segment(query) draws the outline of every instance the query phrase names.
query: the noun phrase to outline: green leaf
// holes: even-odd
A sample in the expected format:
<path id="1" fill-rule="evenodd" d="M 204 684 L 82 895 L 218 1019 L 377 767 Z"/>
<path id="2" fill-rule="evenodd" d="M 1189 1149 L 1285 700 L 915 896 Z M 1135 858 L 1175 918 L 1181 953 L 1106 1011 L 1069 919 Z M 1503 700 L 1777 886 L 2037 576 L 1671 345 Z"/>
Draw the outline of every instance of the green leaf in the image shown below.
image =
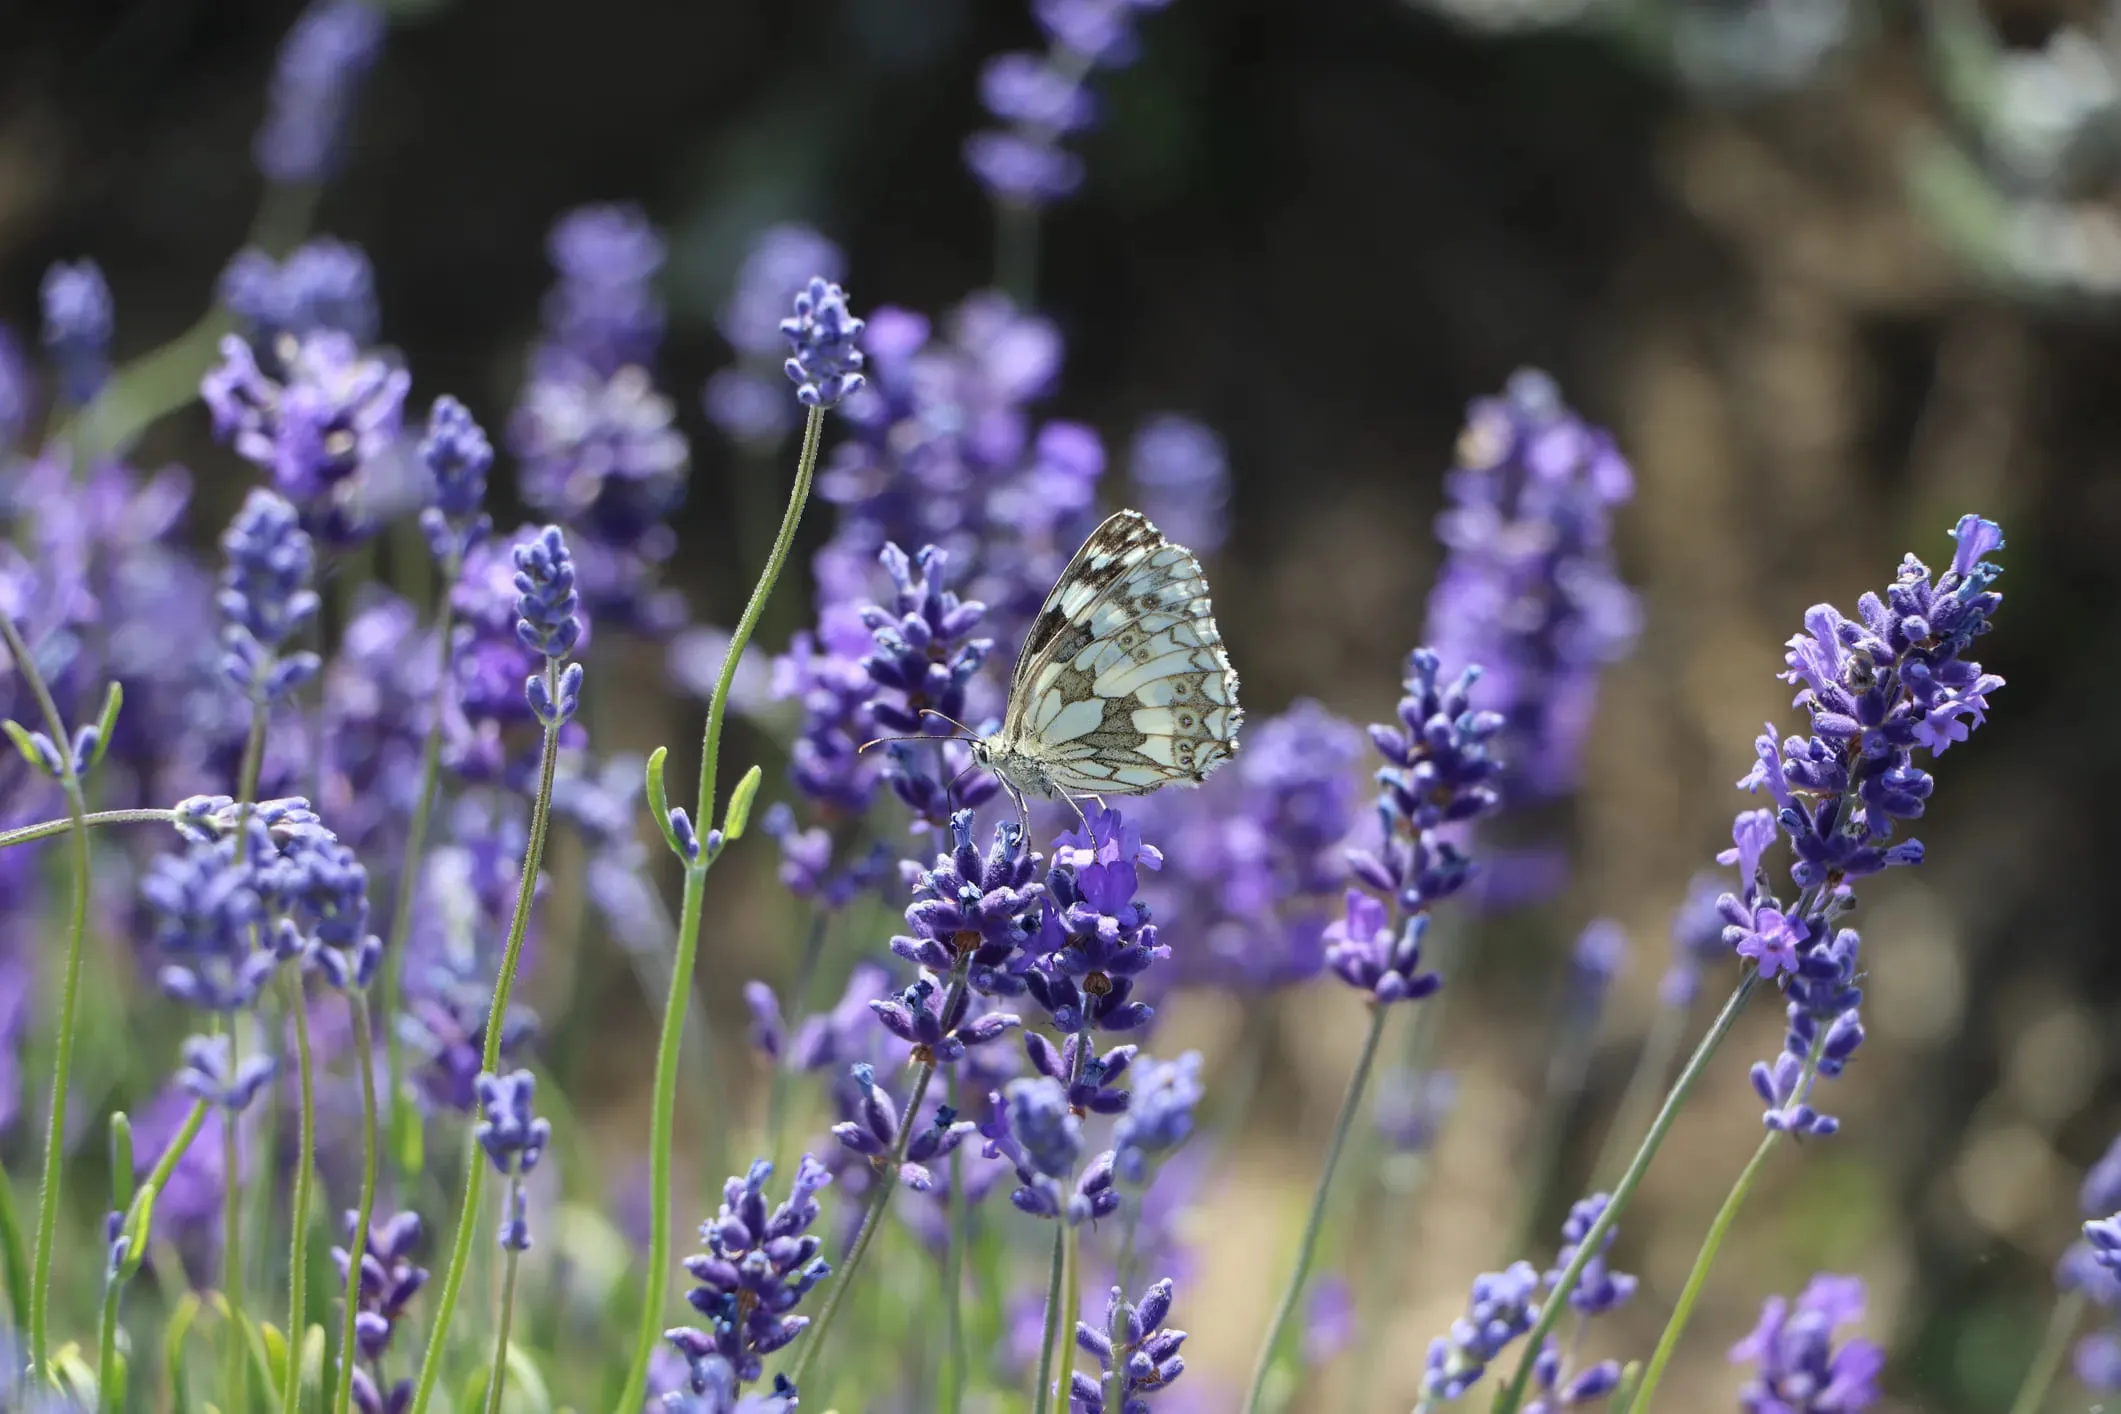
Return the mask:
<path id="1" fill-rule="evenodd" d="M 87 762 L 82 764 L 84 770 L 91 769 L 101 761 L 107 749 L 122 706 L 123 696 L 122 686 L 116 679 L 108 684 L 105 700 L 98 721 L 98 735 L 96 745 Z"/>
<path id="2" fill-rule="evenodd" d="M 19 1316 L 30 1309 L 29 1286 L 29 1266 L 12 1184 L 4 1175 L 0 1175 L 0 1275 L 3 1275 L 11 1312 Z"/>
<path id="3" fill-rule="evenodd" d="M 511 1339 L 506 1352 L 508 1382 L 503 1391 L 504 1402 L 514 1402 L 529 1414 L 552 1414 L 553 1407 L 548 1386 L 532 1357 Z"/>
<path id="4" fill-rule="evenodd" d="M 96 1375 L 77 1342 L 70 1341 L 54 1352 L 50 1362 L 51 1376 L 77 1407 L 90 1410 L 95 1407 L 98 1385 Z"/>
<path id="5" fill-rule="evenodd" d="M 734 788 L 724 815 L 723 832 L 725 843 L 732 843 L 741 838 L 745 831 L 753 804 L 762 780 L 762 769 L 755 763 Z"/>
<path id="6" fill-rule="evenodd" d="M 164 1368 L 168 1384 L 165 1403 L 173 1414 L 188 1414 L 189 1398 L 185 1353 L 190 1330 L 201 1307 L 197 1293 L 186 1291 L 173 1306 L 164 1334 Z"/>
<path id="7" fill-rule="evenodd" d="M 662 833 L 669 848 L 683 861 L 686 855 L 670 822 L 670 811 L 665 776 L 667 748 L 659 746 L 648 757 L 645 769 L 647 797 L 657 826 Z"/>
<path id="8" fill-rule="evenodd" d="M 4 732 L 33 771 L 46 776 L 50 774 L 48 764 L 33 744 L 31 734 L 13 719 L 0 720 L 0 730 Z"/>
<path id="9" fill-rule="evenodd" d="M 321 1396 L 324 1389 L 324 1374 L 327 1344 L 326 1332 L 321 1324 L 312 1323 L 307 1328 L 302 1346 L 300 1372 L 301 1385 L 306 1397 L 309 1391 L 316 1391 Z"/>
<path id="10" fill-rule="evenodd" d="M 134 1194 L 128 1207 L 123 1230 L 128 1240 L 128 1250 L 125 1262 L 120 1270 L 120 1280 L 130 1281 L 137 1273 L 145 1257 L 158 1190 L 153 1182 L 146 1183 Z"/>
<path id="11" fill-rule="evenodd" d="M 272 1322 L 255 1322 L 253 1332 L 254 1338 L 262 1347 L 269 1383 L 268 1388 L 276 1392 L 283 1388 L 288 1362 L 288 1350 L 286 1337 Z M 253 1325 L 246 1316 L 246 1325 Z"/>
<path id="12" fill-rule="evenodd" d="M 112 1204 L 112 1211 L 125 1212 L 130 1210 L 135 1182 L 132 1133 L 129 1118 L 124 1111 L 114 1111 L 110 1117 Z"/>

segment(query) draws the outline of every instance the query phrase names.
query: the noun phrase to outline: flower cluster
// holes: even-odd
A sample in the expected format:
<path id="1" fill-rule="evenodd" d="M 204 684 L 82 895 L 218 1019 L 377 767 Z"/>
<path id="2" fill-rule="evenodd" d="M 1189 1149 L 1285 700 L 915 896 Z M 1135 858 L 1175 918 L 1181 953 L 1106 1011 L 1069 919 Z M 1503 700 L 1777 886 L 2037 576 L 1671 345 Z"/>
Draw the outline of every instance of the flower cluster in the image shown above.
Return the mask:
<path id="1" fill-rule="evenodd" d="M 798 400 L 808 408 L 832 408 L 862 387 L 864 356 L 860 345 L 866 322 L 850 313 L 843 289 L 822 277 L 813 277 L 808 286 L 794 297 L 795 312 L 778 326 L 791 347 L 783 370 L 797 386 Z"/>
<path id="2" fill-rule="evenodd" d="M 258 707 L 282 701 L 320 670 L 320 656 L 309 650 L 289 651 L 312 627 L 320 601 L 311 587 L 314 574 L 314 552 L 310 536 L 301 529 L 294 506 L 269 490 L 255 489 L 223 535 L 221 544 L 228 561 L 218 599 L 224 622 L 221 633 L 225 674 Z"/>
<path id="3" fill-rule="evenodd" d="M 271 181 L 290 184 L 319 182 L 331 175 L 341 159 L 345 130 L 353 100 L 379 55 L 387 25 L 382 10 L 361 0 L 313 0 L 282 43 L 272 82 L 268 115 L 255 140 L 255 155 L 259 169 Z"/>
<path id="4" fill-rule="evenodd" d="M 1756 1329 L 1729 1351 L 1732 1364 L 1752 1363 L 1756 1368 L 1739 1395 L 1740 1407 L 1748 1414 L 1859 1414 L 1878 1400 L 1876 1380 L 1884 1365 L 1883 1349 L 1865 1338 L 1838 1339 L 1842 1327 L 1862 1320 L 1866 1296 L 1859 1278 L 1822 1274 L 1815 1276 L 1793 1303 L 1780 1296 L 1768 1298 Z"/>
<path id="5" fill-rule="evenodd" d="M 1179 1351 L 1188 1333 L 1165 1326 L 1175 1295 L 1174 1283 L 1167 1277 L 1151 1286 L 1137 1302 L 1128 1302 L 1120 1288 L 1112 1288 L 1103 1328 L 1078 1321 L 1074 1332 L 1077 1346 L 1097 1360 L 1107 1380 L 1102 1384 L 1084 1372 L 1073 1373 L 1070 1392 L 1076 1414 L 1105 1414 L 1107 1392 L 1115 1382 L 1113 1414 L 1147 1414 L 1151 1407 L 1148 1397 L 1169 1387 L 1184 1372 L 1185 1362 Z"/>
<path id="6" fill-rule="evenodd" d="M 969 170 L 997 200 L 1014 205 L 1039 208 L 1074 193 L 1084 175 L 1080 159 L 1060 145 L 1062 139 L 1091 125 L 1096 107 L 1085 82 L 1094 68 L 1130 65 L 1138 52 L 1133 28 L 1135 11 L 1160 7 L 1164 0 L 1063 0 L 1033 7 L 1050 44 L 1046 53 L 1008 52 L 990 58 L 982 71 L 980 93 L 983 107 L 1004 126 L 978 132 L 966 140 L 963 153 Z"/>
<path id="7" fill-rule="evenodd" d="M 57 262 L 45 273 L 40 290 L 43 322 L 43 344 L 59 376 L 61 391 L 68 402 L 82 405 L 95 395 L 109 375 L 109 349 L 114 327 L 115 314 L 112 294 L 100 268 L 92 259 L 72 264 Z"/>
<path id="8" fill-rule="evenodd" d="M 262 369 L 251 343 L 229 334 L 221 342 L 222 361 L 202 379 L 201 394 L 213 416 L 216 435 L 230 440 L 238 454 L 270 475 L 274 487 L 300 510 L 303 527 L 329 549 L 343 548 L 373 532 L 375 525 L 359 472 L 386 456 L 399 434 L 409 375 L 361 352 L 354 338 L 336 329 L 320 328 L 302 337 L 283 333 L 273 347 L 278 369 L 270 375 Z"/>
<path id="9" fill-rule="evenodd" d="M 304 243 L 280 262 L 256 247 L 247 247 L 232 258 L 219 279 L 218 294 L 221 303 L 240 321 L 252 350 L 274 351 L 319 330 L 336 330 L 364 347 L 376 338 L 380 323 L 373 269 L 360 248 L 328 238 L 320 238 Z"/>
<path id="10" fill-rule="evenodd" d="M 700 1284 L 688 1292 L 688 1300 L 709 1322 L 708 1332 L 684 1326 L 667 1332 L 667 1338 L 693 1368 L 697 1380 L 702 1363 L 725 1360 L 739 1385 L 760 1378 L 762 1357 L 786 1346 L 802 1332 L 810 1318 L 792 1314 L 803 1297 L 832 1271 L 820 1254 L 823 1242 L 808 1231 L 820 1213 L 816 1196 L 832 1179 L 820 1162 L 806 1154 L 799 1164 L 789 1199 L 769 1212 L 764 1189 L 774 1166 L 763 1159 L 754 1163 L 745 1177 L 726 1180 L 723 1203 L 715 1218 L 701 1225 L 701 1236 L 707 1250 L 685 1259 L 685 1268 Z"/>
<path id="11" fill-rule="evenodd" d="M 654 385 L 653 362 L 662 335 L 663 309 L 652 283 L 665 258 L 664 244 L 639 209 L 592 205 L 567 214 L 553 229 L 547 247 L 560 278 L 546 300 L 546 338 L 532 356 L 531 372 L 508 426 L 508 440 L 520 463 L 519 484 L 526 504 L 567 527 L 581 559 L 584 599 L 595 617 L 661 638 L 684 622 L 682 601 L 656 586 L 656 576 L 677 547 L 668 519 L 685 499 L 690 447 L 675 425 L 675 405 Z"/>
<path id="12" fill-rule="evenodd" d="M 955 1110 L 940 1104 L 933 1111 L 931 1123 L 906 1137 L 904 1151 L 900 1155 L 901 1122 L 898 1110 L 889 1093 L 877 1085 L 873 1066 L 863 1061 L 849 1068 L 856 1091 L 852 1118 L 833 1125 L 832 1134 L 845 1151 L 867 1162 L 868 1166 L 916 1192 L 931 1191 L 937 1180 L 931 1164 L 951 1154 L 976 1131 L 974 1123 L 958 1119 Z M 889 1166 L 894 1155 L 901 1156 L 893 1175 Z"/>
<path id="13" fill-rule="evenodd" d="M 398 1323 L 429 1277 L 428 1271 L 413 1260 L 423 1238 L 423 1225 L 416 1213 L 405 1211 L 387 1219 L 378 1216 L 371 1222 L 359 1261 L 355 1362 L 351 1375 L 352 1396 L 362 1414 L 403 1414 L 412 1393 L 411 1379 L 388 1380 L 384 1365 Z M 334 1246 L 330 1252 L 343 1284 L 354 1259 L 346 1247 Z M 359 1213 L 347 1212 L 345 1226 L 349 1242 L 359 1229 Z"/>
<path id="14" fill-rule="evenodd" d="M 528 1250 L 531 1244 L 521 1180 L 535 1168 L 551 1138 L 550 1123 L 534 1115 L 535 1076 L 526 1069 L 503 1075 L 481 1074 L 474 1084 L 482 1117 L 474 1130 L 475 1138 L 498 1173 L 510 1180 L 499 1241 L 502 1248 L 517 1252 Z"/>
<path id="15" fill-rule="evenodd" d="M 1091 1031 L 1126 1032 L 1146 1027 L 1155 1014 L 1154 1008 L 1132 998 L 1139 976 L 1171 951 L 1159 942 L 1149 906 L 1138 898 L 1141 869 L 1161 868 L 1162 852 L 1142 841 L 1140 827 L 1128 825 L 1118 811 L 1098 805 L 1085 814 L 1081 829 L 1060 835 L 1046 883 L 1046 909 L 1033 948 L 1039 960 L 1023 977 L 1033 998 L 1047 1012 L 1057 1032 L 1081 1034 L 1084 1046 Z"/>
<path id="16" fill-rule="evenodd" d="M 483 510 L 487 486 L 486 477 L 495 456 L 486 434 L 462 403 L 447 394 L 434 400 L 427 429 L 419 449 L 420 459 L 433 480 L 433 503 L 422 510 L 420 523 L 434 557 L 440 565 L 455 566 L 491 532 L 491 518 Z"/>
<path id="17" fill-rule="evenodd" d="M 1118 1209 L 1121 1197 L 1114 1186 L 1114 1154 L 1109 1150 L 1097 1155 L 1076 1172 L 1086 1147 L 1082 1120 L 1071 1103 L 1067 1086 L 1049 1074 L 1010 1081 L 1003 1091 L 992 1097 L 991 1118 L 979 1129 L 987 1141 L 982 1151 L 986 1157 L 1006 1160 L 1015 1170 L 1019 1185 L 1010 1194 L 1012 1204 L 1028 1215 L 1043 1219 L 1064 1218 L 1071 1227 L 1109 1215 Z"/>
<path id="18" fill-rule="evenodd" d="M 1451 505 L 1438 519 L 1437 536 L 1448 551 L 1428 601 L 1428 640 L 1449 672 L 1478 663 L 1484 669 L 1485 699 L 1503 720 L 1502 745 L 1510 765 L 1508 794 L 1534 799 L 1573 791 L 1603 669 L 1632 651 L 1641 612 L 1613 563 L 1610 517 L 1633 494 L 1633 475 L 1609 434 L 1586 423 L 1565 404 L 1551 378 L 1530 369 L 1513 376 L 1502 396 L 1474 402 L 1459 442 L 1457 467 L 1445 481 Z"/>

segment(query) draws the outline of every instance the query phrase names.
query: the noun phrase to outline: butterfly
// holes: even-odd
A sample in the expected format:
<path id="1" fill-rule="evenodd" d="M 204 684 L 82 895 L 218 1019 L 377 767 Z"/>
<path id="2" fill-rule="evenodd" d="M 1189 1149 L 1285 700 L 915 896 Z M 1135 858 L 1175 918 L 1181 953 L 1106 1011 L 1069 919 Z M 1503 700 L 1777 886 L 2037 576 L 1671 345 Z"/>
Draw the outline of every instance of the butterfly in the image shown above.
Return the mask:
<path id="1" fill-rule="evenodd" d="M 973 740 L 974 759 L 999 777 L 1023 813 L 1026 795 L 1054 798 L 1148 793 L 1170 783 L 1197 784 L 1234 752 L 1243 713 L 1237 701 L 1237 676 L 1221 643 L 1199 562 L 1187 548 L 1171 543 L 1139 512 L 1124 509 L 1108 518 L 1091 534 L 1060 575 L 1026 637 L 1013 672 L 1005 715 L 999 730 Z"/>

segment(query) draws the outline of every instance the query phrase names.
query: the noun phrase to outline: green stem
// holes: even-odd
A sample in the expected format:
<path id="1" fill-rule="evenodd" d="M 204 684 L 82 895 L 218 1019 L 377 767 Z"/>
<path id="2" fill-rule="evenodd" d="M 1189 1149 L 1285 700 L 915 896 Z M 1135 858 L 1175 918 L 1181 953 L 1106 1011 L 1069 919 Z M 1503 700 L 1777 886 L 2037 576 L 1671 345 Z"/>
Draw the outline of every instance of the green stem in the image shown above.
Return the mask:
<path id="1" fill-rule="evenodd" d="M 1114 1291 L 1117 1299 L 1111 1302 L 1107 1331 L 1113 1356 L 1099 1381 L 1106 1409 L 1120 1409 L 1124 1368 L 1129 1351 L 1126 1342 L 1126 1321 L 1122 1303 L 1127 1300 L 1134 1278 L 1140 1202 L 1153 1178 L 1153 1174 L 1142 1184 L 1142 1193 L 1124 1208 L 1121 1240 L 1114 1271 Z"/>
<path id="2" fill-rule="evenodd" d="M 117 1377 L 117 1330 L 121 1291 L 124 1283 L 119 1271 L 114 1267 L 107 1271 L 99 1325 L 97 1378 L 99 1414 L 119 1414 L 119 1381 Z"/>
<path id="3" fill-rule="evenodd" d="M 1061 1320 L 1064 1297 L 1064 1276 L 1068 1261 L 1070 1228 L 1064 1216 L 1055 1218 L 1055 1229 L 1046 1297 L 1046 1312 L 1041 1341 L 1041 1354 L 1037 1374 L 1034 1414 L 1047 1414 L 1053 1397 L 1054 1349 Z"/>
<path id="4" fill-rule="evenodd" d="M 706 875 L 714 860 L 703 849 L 700 858 L 687 863 L 670 986 L 663 1013 L 653 1091 L 650 1145 L 650 1239 L 639 1325 L 627 1377 L 616 1407 L 617 1414 L 637 1414 L 645 1396 L 648 1366 L 661 1331 L 669 1284 L 671 1169 L 678 1069 L 702 922 Z M 728 698 L 738 664 L 789 556 L 814 477 L 826 409 L 813 406 L 807 416 L 795 479 L 774 545 L 729 642 L 704 727 L 694 823 L 703 838 L 714 820 L 719 753 Z M 816 1349 L 819 1331 L 812 1331 L 800 1364 Z M 833 1292 L 844 1288 L 844 1271 Z"/>
<path id="5" fill-rule="evenodd" d="M 11 1176 L 0 1170 L 0 1267 L 4 1267 L 4 1281 L 9 1303 L 9 1320 L 18 1327 L 27 1319 L 30 1303 L 30 1283 L 28 1254 L 24 1244 Z M 0 1389 L 12 1394 L 20 1373 L 19 1369 L 0 1374 Z"/>
<path id="6" fill-rule="evenodd" d="M 1691 1316 L 1716 1255 L 1767 1160 L 1782 1137 L 1782 1131 L 1770 1130 L 1765 1134 L 1713 1220 L 1629 1407 L 1631 1413 L 1648 1410 L 1661 1377 Z"/>
<path id="7" fill-rule="evenodd" d="M 224 1111 L 222 1141 L 224 1177 L 223 1210 L 223 1288 L 229 1311 L 224 1349 L 223 1400 L 228 1411 L 243 1411 L 249 1407 L 245 1332 L 242 1318 L 241 1205 L 238 1140 L 240 1114 L 232 1110 Z M 240 1048 L 240 1027 L 232 1017 L 227 1033 L 230 1039 L 229 1073 L 236 1073 Z"/>
<path id="8" fill-rule="evenodd" d="M 453 555 L 444 567 L 437 613 L 437 675 L 428 728 L 422 744 L 420 785 L 409 823 L 394 896 L 392 921 L 383 956 L 380 1007 L 386 1025 L 396 1016 L 401 1003 L 404 960 L 426 839 L 437 789 L 445 710 L 452 685 L 450 640 L 453 626 L 452 588 L 461 570 L 460 561 Z M 404 1054 L 397 1026 L 387 1025 L 386 1035 L 388 1088 L 394 1111 L 403 1101 Z M 339 1414 L 344 1414 L 346 1404 L 340 1403 Z"/>
<path id="9" fill-rule="evenodd" d="M 1567 1300 L 1592 1257 L 1602 1249 L 1604 1238 L 1626 1208 L 1687 1099 L 1759 983 L 1759 974 L 1749 968 L 1674 1082 L 1640 1147 L 1612 1192 L 1609 1202 L 1577 1247 L 1577 1252 L 1544 1300 L 1539 1318 L 1532 1328 L 1512 1380 L 1498 1391 L 1492 1414 L 1515 1414 L 1528 1390 L 1538 1352 L 1543 1349 L 1545 1338 L 1568 1306 Z"/>
<path id="10" fill-rule="evenodd" d="M 2054 1379 L 2061 1366 L 2087 1305 L 2085 1292 L 2073 1290 L 2060 1298 L 2055 1305 L 2040 1347 L 2010 1408 L 2009 1414 L 2039 1414 Z"/>
<path id="11" fill-rule="evenodd" d="M 881 1223 L 891 1197 L 899 1185 L 898 1174 L 936 1068 L 933 1061 L 922 1063 L 916 1074 L 910 1102 L 903 1113 L 898 1139 L 888 1158 L 875 1164 L 879 1179 L 878 1193 L 869 1207 L 846 1260 L 838 1266 L 819 1317 L 806 1332 L 806 1338 L 789 1376 L 800 1389 L 825 1340 Z M 950 1015 L 965 984 L 962 970 L 953 976 L 952 988 L 939 1015 Z"/>
<path id="12" fill-rule="evenodd" d="M 168 823 L 177 819 L 175 810 L 159 809 L 126 809 L 85 813 L 80 822 L 87 827 L 135 823 Z M 0 849 L 54 837 L 74 828 L 74 818 L 70 817 L 20 827 L 0 833 Z"/>
<path id="13" fill-rule="evenodd" d="M 1330 1138 L 1323 1166 L 1299 1245 L 1296 1261 L 1260 1347 L 1244 1409 L 1247 1414 L 1259 1414 L 1277 1351 L 1302 1298 L 1322 1231 L 1336 1168 L 1360 1105 L 1390 1011 L 1389 1007 L 1372 1003 L 1368 1029 Z"/>
<path id="14" fill-rule="evenodd" d="M 515 908 L 489 1011 L 481 1065 L 487 1074 L 496 1071 L 510 996 L 522 951 L 549 826 L 559 742 L 558 728 L 547 724 L 543 734 L 540 774 Z M 479 1146 L 467 1137 L 465 1187 L 450 1259 L 434 1311 L 434 1321 L 408 1414 L 423 1414 L 439 1378 L 448 1332 L 467 1269 L 483 1191 L 486 1164 Z M 548 659 L 545 670 L 548 692 L 558 701 L 559 661 Z"/>
<path id="15" fill-rule="evenodd" d="M 209 1111 L 208 1102 L 196 1101 L 142 1186 L 153 1187 L 158 1194 L 165 1191 L 176 1166 L 182 1159 L 197 1135 Z"/>
<path id="16" fill-rule="evenodd" d="M 362 1177 L 354 1224 L 346 1242 L 349 1259 L 343 1303 L 343 1319 L 334 1403 L 335 1414 L 348 1414 L 351 1402 L 353 1361 L 357 1346 L 356 1321 L 361 1278 L 361 1259 L 366 1250 L 377 1190 L 378 1106 L 374 1076 L 372 1024 L 365 996 L 356 990 L 347 993 L 354 1036 L 354 1052 L 361 1083 L 362 1105 Z"/>
<path id="17" fill-rule="evenodd" d="M 961 1414 L 969 1373 L 969 1357 L 962 1312 L 963 1256 L 969 1237 L 969 1206 L 965 1189 L 964 1156 L 962 1144 L 950 1154 L 948 1206 L 949 1237 L 944 1264 L 944 1297 L 950 1356 L 949 1373 L 946 1385 L 945 1414 Z M 959 1076 L 954 1067 L 947 1080 L 948 1101 L 954 1111 L 959 1106 Z"/>
<path id="18" fill-rule="evenodd" d="M 284 976 L 283 985 L 295 1033 L 298 1065 L 298 1143 L 290 1211 L 289 1317 L 286 1332 L 289 1350 L 281 1395 L 281 1414 L 299 1414 L 301 1374 L 300 1346 L 307 1327 L 306 1291 L 307 1257 L 316 1131 L 313 1065 L 300 965 Z"/>
<path id="19" fill-rule="evenodd" d="M 500 1414 L 514 1303 L 516 1273 L 520 1252 L 512 1245 L 507 1248 L 501 1281 L 500 1304 L 492 1368 L 488 1381 L 486 1414 Z M 512 1206 L 521 1186 L 520 1174 L 511 1176 L 510 1190 L 504 1202 Z"/>
<path id="20" fill-rule="evenodd" d="M 8 614 L 0 612 L 0 632 L 22 678 L 31 689 L 62 763 L 61 777 L 74 842 L 73 883 L 67 951 L 62 975 L 60 1012 L 41 1183 L 30 1314 L 32 1370 L 38 1388 L 47 1380 L 48 1307 L 62 1174 L 64 1134 L 78 1007 L 80 973 L 86 933 L 91 866 L 86 800 L 66 726 L 43 675 Z"/>

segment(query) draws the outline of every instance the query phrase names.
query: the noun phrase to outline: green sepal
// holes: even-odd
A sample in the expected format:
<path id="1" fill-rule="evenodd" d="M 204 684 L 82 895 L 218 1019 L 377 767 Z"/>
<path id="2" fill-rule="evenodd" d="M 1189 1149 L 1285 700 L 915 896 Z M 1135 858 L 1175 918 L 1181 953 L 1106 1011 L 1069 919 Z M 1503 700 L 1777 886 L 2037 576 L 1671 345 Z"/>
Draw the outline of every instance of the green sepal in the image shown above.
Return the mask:
<path id="1" fill-rule="evenodd" d="M 112 1211 L 128 1212 L 132 1201 L 135 1183 L 133 1137 L 128 1115 L 121 1110 L 112 1112 L 110 1120 Z"/>
<path id="2" fill-rule="evenodd" d="M 96 744 L 87 762 L 80 764 L 84 773 L 99 764 L 108 748 L 123 703 L 123 692 L 121 683 L 114 679 L 108 684 L 105 700 L 98 719 L 98 734 Z"/>
<path id="3" fill-rule="evenodd" d="M 123 1232 L 128 1241 L 127 1256 L 119 1271 L 120 1280 L 130 1281 L 137 1273 L 145 1258 L 158 1189 L 154 1182 L 147 1182 L 133 1195 L 126 1209 Z"/>
<path id="4" fill-rule="evenodd" d="M 36 749 L 29 731 L 12 719 L 0 720 L 0 730 L 4 732 L 33 771 L 48 777 L 50 773 L 50 766 Z"/>
<path id="5" fill-rule="evenodd" d="M 670 811 L 665 776 L 667 748 L 659 746 L 648 757 L 645 768 L 646 793 L 656 823 L 670 849 L 681 861 L 686 859 L 686 854 L 670 821 Z"/>
<path id="6" fill-rule="evenodd" d="M 762 768 L 754 764 L 740 780 L 732 792 L 724 817 L 722 832 L 725 843 L 732 843 L 741 838 L 747 826 L 749 816 L 763 777 Z"/>

